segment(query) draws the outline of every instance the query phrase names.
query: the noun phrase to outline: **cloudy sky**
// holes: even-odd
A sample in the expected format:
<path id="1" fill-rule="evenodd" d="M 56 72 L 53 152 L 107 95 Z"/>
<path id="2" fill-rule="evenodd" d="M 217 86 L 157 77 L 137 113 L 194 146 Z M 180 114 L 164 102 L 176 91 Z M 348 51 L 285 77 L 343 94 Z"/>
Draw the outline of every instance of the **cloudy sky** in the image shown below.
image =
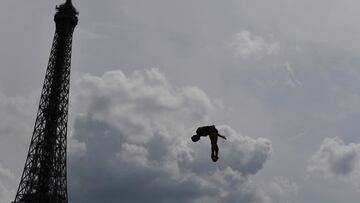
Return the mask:
<path id="1" fill-rule="evenodd" d="M 162 203 L 231 203 L 235 202 L 258 203 L 356 203 L 360 197 L 360 97 L 360 46 L 359 2 L 355 0 L 275 0 L 271 1 L 259 0 L 151 0 L 74 0 L 74 4 L 80 12 L 79 24 L 74 32 L 68 142 L 68 185 L 70 202 L 89 203 L 147 202 Z M 1 0 L 0 12 L 0 203 L 8 203 L 14 198 L 23 168 L 31 136 L 41 89 L 54 32 L 54 6 L 63 2 L 59 0 Z M 214 164 L 210 158 L 210 142 L 205 139 L 193 144 L 189 139 L 199 125 L 216 124 L 221 133 L 228 137 L 227 141 L 219 140 L 220 160 Z"/>

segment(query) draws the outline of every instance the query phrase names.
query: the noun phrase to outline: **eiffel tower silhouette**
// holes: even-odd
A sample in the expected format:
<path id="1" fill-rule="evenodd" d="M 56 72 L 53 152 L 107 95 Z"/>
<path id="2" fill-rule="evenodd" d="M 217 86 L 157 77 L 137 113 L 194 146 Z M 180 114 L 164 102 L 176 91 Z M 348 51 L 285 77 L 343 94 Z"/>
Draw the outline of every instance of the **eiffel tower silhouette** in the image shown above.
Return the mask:
<path id="1" fill-rule="evenodd" d="M 71 56 L 73 31 L 78 22 L 78 13 L 70 0 L 65 3 L 56 7 L 57 11 L 54 18 L 56 24 L 56 28 L 48 64 L 42 91 L 33 133 L 25 165 L 19 186 L 13 203 L 68 203 L 67 184 L 66 159 L 68 107 L 70 80 Z"/>

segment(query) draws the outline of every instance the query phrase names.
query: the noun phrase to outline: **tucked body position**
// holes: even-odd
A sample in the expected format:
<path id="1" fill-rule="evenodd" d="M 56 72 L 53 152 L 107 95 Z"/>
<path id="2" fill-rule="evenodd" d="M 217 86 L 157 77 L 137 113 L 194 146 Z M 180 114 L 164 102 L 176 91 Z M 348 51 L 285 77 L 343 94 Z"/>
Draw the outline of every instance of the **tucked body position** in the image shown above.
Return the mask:
<path id="1" fill-rule="evenodd" d="M 210 125 L 212 126 L 207 126 L 199 127 L 196 131 L 196 135 L 193 135 L 191 138 L 193 142 L 196 142 L 200 140 L 200 137 L 204 137 L 209 136 L 211 144 L 211 158 L 215 163 L 218 159 L 218 153 L 219 149 L 217 143 L 218 137 L 220 137 L 226 140 L 226 137 L 222 135 L 219 134 L 218 131 L 214 125 Z"/>

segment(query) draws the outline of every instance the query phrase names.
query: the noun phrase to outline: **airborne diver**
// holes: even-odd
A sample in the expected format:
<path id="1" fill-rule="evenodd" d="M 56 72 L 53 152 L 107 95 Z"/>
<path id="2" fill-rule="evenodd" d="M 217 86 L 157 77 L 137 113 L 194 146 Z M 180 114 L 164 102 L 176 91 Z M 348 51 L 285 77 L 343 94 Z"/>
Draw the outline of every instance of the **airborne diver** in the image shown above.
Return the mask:
<path id="1" fill-rule="evenodd" d="M 196 131 L 196 135 L 193 135 L 191 138 L 193 142 L 195 142 L 199 141 L 201 136 L 202 136 L 204 137 L 209 136 L 211 143 L 211 157 L 214 163 L 215 162 L 219 159 L 218 154 L 219 149 L 217 143 L 218 137 L 220 137 L 226 140 L 226 137 L 222 135 L 218 134 L 218 130 L 216 129 L 214 125 L 210 125 L 212 126 L 207 126 L 199 127 Z"/>

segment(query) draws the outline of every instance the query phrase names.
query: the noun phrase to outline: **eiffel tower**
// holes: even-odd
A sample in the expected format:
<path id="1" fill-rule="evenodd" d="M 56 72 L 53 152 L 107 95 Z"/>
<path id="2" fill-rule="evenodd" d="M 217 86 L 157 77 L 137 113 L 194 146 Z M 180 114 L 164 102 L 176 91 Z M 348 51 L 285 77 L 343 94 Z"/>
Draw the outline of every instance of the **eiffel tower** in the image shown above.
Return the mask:
<path id="1" fill-rule="evenodd" d="M 66 0 L 66 3 L 56 7 L 57 11 L 54 18 L 56 24 L 56 28 L 50 55 L 44 82 L 33 133 L 25 165 L 19 186 L 13 203 L 68 203 L 67 184 L 66 158 L 68 107 L 69 95 L 70 78 L 72 39 L 73 32 L 78 22 L 78 13 L 70 0 Z"/>

